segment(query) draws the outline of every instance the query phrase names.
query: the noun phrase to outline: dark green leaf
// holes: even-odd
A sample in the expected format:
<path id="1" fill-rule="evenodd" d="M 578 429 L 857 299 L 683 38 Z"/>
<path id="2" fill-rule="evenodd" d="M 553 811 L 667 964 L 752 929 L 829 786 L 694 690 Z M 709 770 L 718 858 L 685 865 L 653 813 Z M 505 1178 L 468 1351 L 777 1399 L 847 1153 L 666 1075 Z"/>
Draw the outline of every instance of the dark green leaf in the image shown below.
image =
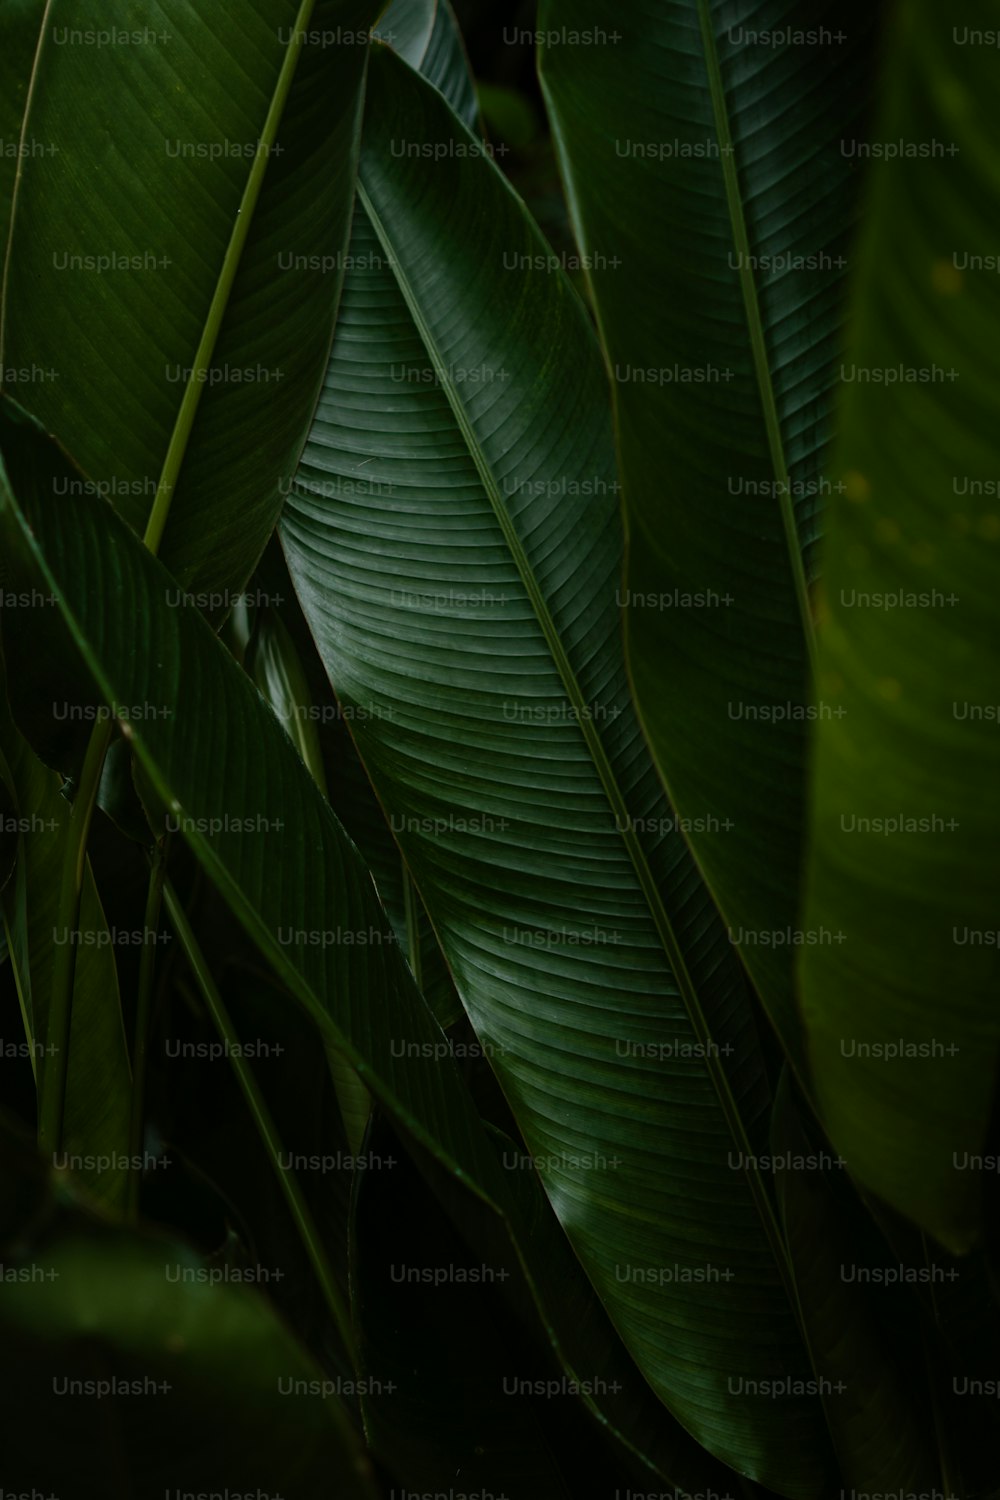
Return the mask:
<path id="1" fill-rule="evenodd" d="M 157 797 L 236 917 L 321 1033 L 350 1062 L 393 1121 L 465 1197 L 472 1196 L 488 1216 L 498 1215 L 566 1370 L 581 1383 L 586 1406 L 603 1420 L 629 1425 L 648 1398 L 642 1379 L 609 1397 L 603 1369 L 607 1344 L 592 1345 L 544 1297 L 546 1241 L 525 1231 L 519 1200 L 461 1081 L 446 1039 L 416 989 L 360 857 L 323 799 L 279 722 L 196 607 L 167 602 L 175 587 L 169 574 L 104 502 L 85 494 L 70 515 L 59 499 L 60 482 L 73 471 L 24 412 L 0 404 L 0 534 L 15 577 L 51 591 L 88 674 L 107 703 L 128 716 L 122 727 Z M 657 1465 L 679 1482 L 703 1466 L 703 1456 L 661 1412 L 657 1439 L 665 1456 Z M 13 633 L 5 626 L 4 646 L 11 672 L 25 666 L 31 631 L 18 640 L 15 611 Z"/>
<path id="2" fill-rule="evenodd" d="M 45 8 L 24 131 L 39 149 L 22 160 L 0 310 L 0 367 L 34 370 L 29 399 L 21 383 L 15 390 L 73 453 L 79 465 L 137 531 L 143 532 L 160 482 L 168 485 L 172 508 L 162 554 L 178 580 L 216 616 L 226 613 L 262 550 L 279 512 L 282 480 L 295 468 L 332 335 L 350 217 L 366 44 L 327 44 L 321 37 L 366 30 L 378 9 L 373 0 L 247 0 L 237 22 L 216 0 L 166 0 L 151 9 L 111 0 L 86 17 L 72 0 L 55 0 Z M 18 57 L 26 49 L 27 12 L 4 5 L 0 27 L 11 26 Z M 266 167 L 258 202 L 246 195 L 259 168 Z M 201 404 L 179 416 L 187 391 Z"/>
<path id="3" fill-rule="evenodd" d="M 42 764 L 11 722 L 0 676 L 0 774 L 15 794 L 18 853 L 16 872 L 0 897 L 29 1049 L 37 1082 L 43 1078 L 47 1060 L 47 1021 L 57 944 L 77 940 L 64 1141 L 55 1165 L 69 1161 L 73 1174 L 94 1198 L 109 1208 L 123 1208 L 127 1172 L 131 1071 L 123 1026 L 115 954 L 115 940 L 135 941 L 136 933 L 112 934 L 105 916 L 88 860 L 83 878 L 78 935 L 65 934 L 58 926 L 59 888 L 72 805 L 60 791 L 60 778 Z"/>
<path id="4" fill-rule="evenodd" d="M 677 812 L 691 821 L 691 843 L 781 1038 L 801 1069 L 799 1025 L 793 996 L 808 725 L 812 712 L 807 636 L 812 630 L 807 590 L 822 490 L 845 278 L 851 251 L 858 168 L 840 149 L 857 136 L 865 113 L 877 4 L 847 8 L 824 0 L 803 15 L 781 0 L 667 0 L 653 9 L 637 0 L 542 0 L 539 24 L 557 38 L 540 53 L 540 70 L 578 244 L 587 264 L 614 395 L 628 537 L 626 639 L 635 699 Z M 807 45 L 774 44 L 783 29 L 798 24 L 814 33 Z M 571 45 L 557 39 L 561 28 L 597 33 L 593 44 Z"/>
<path id="5" fill-rule="evenodd" d="M 826 1466 L 818 1402 L 747 1400 L 741 1381 L 808 1369 L 782 1276 L 784 1251 L 761 1176 L 741 1169 L 768 1092 L 740 971 L 664 798 L 628 700 L 615 598 L 621 546 L 607 401 L 599 354 L 581 304 L 561 274 L 535 262 L 546 247 L 512 192 L 435 92 L 388 54 L 372 56 L 360 178 L 365 212 L 355 220 L 355 254 L 326 385 L 281 532 L 296 589 L 341 704 L 352 707 L 356 742 L 426 904 L 463 1001 L 535 1159 L 551 1202 L 626 1344 L 658 1395 L 710 1451 L 788 1493 L 808 1493 Z"/>

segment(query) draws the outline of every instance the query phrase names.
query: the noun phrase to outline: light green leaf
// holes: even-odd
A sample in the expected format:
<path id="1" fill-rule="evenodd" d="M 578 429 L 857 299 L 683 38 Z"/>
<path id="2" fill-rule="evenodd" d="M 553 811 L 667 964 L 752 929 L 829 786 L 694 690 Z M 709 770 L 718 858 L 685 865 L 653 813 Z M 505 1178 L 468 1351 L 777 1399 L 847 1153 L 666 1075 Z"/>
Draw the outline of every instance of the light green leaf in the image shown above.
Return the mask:
<path id="1" fill-rule="evenodd" d="M 879 141 L 921 150 L 880 163 L 874 176 L 851 339 L 843 364 L 844 397 L 838 471 L 847 489 L 833 507 L 824 564 L 821 695 L 836 703 L 836 715 L 819 723 L 812 786 L 811 858 L 805 923 L 844 935 L 838 946 L 805 953 L 801 984 L 815 1091 L 828 1132 L 860 1181 L 954 1250 L 967 1249 L 981 1234 L 981 1156 L 993 1105 L 1000 1035 L 997 888 L 1000 871 L 1000 724 L 997 683 L 1000 439 L 995 415 L 1000 392 L 1000 285 L 992 256 L 1000 197 L 1000 126 L 987 98 L 996 56 L 983 46 L 956 44 L 952 17 L 918 0 L 901 8 L 891 42 Z M 972 28 L 995 20 L 991 6 L 978 2 L 965 13 Z"/>

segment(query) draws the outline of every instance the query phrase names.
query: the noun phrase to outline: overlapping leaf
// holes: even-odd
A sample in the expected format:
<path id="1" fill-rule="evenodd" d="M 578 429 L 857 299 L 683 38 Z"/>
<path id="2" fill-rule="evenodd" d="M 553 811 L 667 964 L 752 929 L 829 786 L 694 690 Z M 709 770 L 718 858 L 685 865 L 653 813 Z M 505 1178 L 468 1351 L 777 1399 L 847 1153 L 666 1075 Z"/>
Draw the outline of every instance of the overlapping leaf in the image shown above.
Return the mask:
<path id="1" fill-rule="evenodd" d="M 366 34 L 378 8 L 373 0 L 258 0 L 242 6 L 238 23 L 213 0 L 166 0 L 151 9 L 113 0 L 88 17 L 70 0 L 54 0 L 44 8 L 17 3 L 0 14 L 0 55 L 25 108 L 19 121 L 8 99 L 2 117 L 14 143 L 24 138 L 10 234 L 3 237 L 3 303 L 0 312 L 0 366 L 29 375 L 7 384 L 60 438 L 133 528 L 143 532 L 161 482 L 173 503 L 163 556 L 179 580 L 219 615 L 244 584 L 277 519 L 282 481 L 291 471 L 305 435 L 332 335 L 352 202 Z M 29 87 L 24 80 L 23 59 L 35 59 Z"/>
<path id="2" fill-rule="evenodd" d="M 313 1021 L 326 1044 L 337 1049 L 428 1162 L 496 1221 L 524 1275 L 528 1313 L 532 1298 L 575 1393 L 602 1422 L 625 1434 L 639 1426 L 650 1441 L 656 1470 L 688 1489 L 705 1469 L 705 1456 L 662 1410 L 593 1307 L 580 1318 L 580 1297 L 548 1299 L 544 1288 L 553 1223 L 533 1223 L 529 1234 L 519 1201 L 460 1077 L 443 1033 L 417 991 L 360 856 L 327 805 L 281 725 L 195 606 L 178 598 L 171 576 L 99 497 L 84 495 L 70 514 L 60 499 L 62 482 L 75 472 L 23 411 L 0 405 L 0 534 L 13 578 L 53 594 L 82 664 L 104 702 L 114 707 L 148 784 L 248 935 Z M 26 670 L 35 636 L 16 611 L 4 624 L 4 648 L 10 671 Z"/>
<path id="3" fill-rule="evenodd" d="M 443 93 L 457 113 L 471 127 L 475 124 L 478 111 L 474 84 L 465 53 L 462 39 L 450 0 L 394 0 L 380 18 L 376 34 Z"/>
<path id="4" fill-rule="evenodd" d="M 787 0 L 666 0 L 662 3 L 542 0 L 540 70 L 576 234 L 587 263 L 615 401 L 627 529 L 626 620 L 629 667 L 643 724 L 677 810 L 691 821 L 691 844 L 784 1042 L 802 1064 L 793 995 L 793 953 L 802 940 L 798 909 L 807 735 L 814 711 L 809 680 L 809 581 L 819 505 L 829 484 L 824 468 L 859 170 L 842 148 L 856 139 L 865 109 L 878 5 L 800 7 Z"/>
<path id="5" fill-rule="evenodd" d="M 805 1367 L 765 1185 L 745 1160 L 766 1092 L 747 1002 L 734 957 L 663 796 L 628 699 L 615 604 L 621 545 L 608 409 L 599 354 L 583 309 L 515 197 L 441 99 L 388 53 L 372 58 L 351 270 L 324 394 L 280 532 L 297 591 L 371 777 L 426 903 L 460 993 L 537 1162 L 548 1196 L 611 1315 L 654 1389 L 708 1449 L 789 1493 L 808 1493 L 826 1464 L 818 1407 L 745 1398 L 743 1382 Z"/>

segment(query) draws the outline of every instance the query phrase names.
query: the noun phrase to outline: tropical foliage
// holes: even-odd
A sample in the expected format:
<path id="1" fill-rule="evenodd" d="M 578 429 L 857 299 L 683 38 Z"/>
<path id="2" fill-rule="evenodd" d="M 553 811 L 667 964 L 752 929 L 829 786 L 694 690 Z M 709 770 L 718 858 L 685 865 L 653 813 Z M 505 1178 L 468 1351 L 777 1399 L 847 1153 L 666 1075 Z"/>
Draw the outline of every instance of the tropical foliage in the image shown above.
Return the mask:
<path id="1" fill-rule="evenodd" d="M 0 911 L 0 1321 L 6 1337 L 2 1488 L 64 1495 L 468 1496 L 998 1495 L 995 1080 L 997 1053 L 1000 712 L 996 700 L 1000 284 L 990 228 L 1000 204 L 989 7 L 973 0 L 965 27 L 924 0 L 880 6 L 545 0 L 518 10 L 434 0 L 244 0 L 237 23 L 216 0 L 107 1 L 91 23 L 67 0 L 10 0 L 0 11 Z"/>

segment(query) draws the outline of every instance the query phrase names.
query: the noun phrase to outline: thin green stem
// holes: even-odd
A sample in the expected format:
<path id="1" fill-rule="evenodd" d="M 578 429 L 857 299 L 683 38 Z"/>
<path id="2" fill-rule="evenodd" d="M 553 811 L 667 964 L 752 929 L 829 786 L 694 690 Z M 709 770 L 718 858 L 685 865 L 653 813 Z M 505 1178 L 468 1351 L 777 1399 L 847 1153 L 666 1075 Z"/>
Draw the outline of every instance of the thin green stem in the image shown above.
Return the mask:
<path id="1" fill-rule="evenodd" d="M 57 912 L 57 938 L 46 1038 L 46 1057 L 39 1107 L 39 1145 L 43 1154 L 50 1157 L 61 1149 L 68 1065 L 80 900 L 86 864 L 86 847 L 106 753 L 112 737 L 114 720 L 109 716 L 98 720 L 91 735 L 76 795 L 68 823 Z"/>
<path id="2" fill-rule="evenodd" d="M 315 1 L 302 0 L 291 41 L 285 56 L 251 168 L 167 450 L 143 540 L 150 553 L 157 554 L 199 404 L 252 221 Z M 62 1132 L 75 964 L 75 942 L 67 935 L 55 961 L 48 1040 L 61 1047 L 58 1053 L 51 1053 L 40 1107 L 39 1141 L 43 1151 L 58 1151 Z M 99 722 L 91 736 L 73 816 L 62 881 L 59 914 L 64 933 L 76 932 L 79 919 L 79 898 L 86 858 L 86 842 L 96 801 L 104 759 L 111 741 L 112 722 Z"/>
<path id="3" fill-rule="evenodd" d="M 158 549 L 167 521 L 175 488 L 222 325 L 263 184 L 267 166 L 290 90 L 315 0 L 302 0 L 292 36 L 279 76 L 233 227 L 221 270 L 179 410 L 144 536 L 145 544 L 155 553 Z"/>
<path id="4" fill-rule="evenodd" d="M 358 1368 L 358 1356 L 349 1312 L 341 1298 L 316 1226 L 297 1179 L 292 1172 L 281 1167 L 280 1158 L 285 1154 L 278 1132 L 251 1070 L 240 1053 L 237 1035 L 183 908 L 169 879 L 163 879 L 163 898 L 173 927 L 219 1035 L 226 1045 L 238 1081 L 283 1192 L 329 1309 L 353 1366 Z"/>
<path id="5" fill-rule="evenodd" d="M 156 945 L 148 937 L 159 925 L 165 869 L 165 850 L 158 842 L 153 849 L 144 920 L 144 940 L 141 953 L 132 1062 L 132 1085 L 130 1107 L 129 1151 L 130 1161 L 127 1185 L 127 1217 L 132 1223 L 137 1220 L 141 1169 L 135 1165 L 142 1153 L 144 1125 L 144 1105 L 148 1040 L 151 1021 Z"/>
<path id="6" fill-rule="evenodd" d="M 405 919 L 410 967 L 416 984 L 419 989 L 423 989 L 419 920 L 419 899 L 411 876 L 404 862 L 403 867 L 403 887 Z"/>
<path id="7" fill-rule="evenodd" d="M 714 25 L 709 0 L 697 0 L 709 85 L 719 142 L 720 157 L 733 237 L 739 260 L 739 278 L 745 306 L 752 354 L 772 465 L 779 487 L 779 505 L 800 619 L 814 684 L 818 681 L 816 639 L 791 490 L 783 437 L 754 274 L 749 238 L 721 68 L 716 45 Z"/>

